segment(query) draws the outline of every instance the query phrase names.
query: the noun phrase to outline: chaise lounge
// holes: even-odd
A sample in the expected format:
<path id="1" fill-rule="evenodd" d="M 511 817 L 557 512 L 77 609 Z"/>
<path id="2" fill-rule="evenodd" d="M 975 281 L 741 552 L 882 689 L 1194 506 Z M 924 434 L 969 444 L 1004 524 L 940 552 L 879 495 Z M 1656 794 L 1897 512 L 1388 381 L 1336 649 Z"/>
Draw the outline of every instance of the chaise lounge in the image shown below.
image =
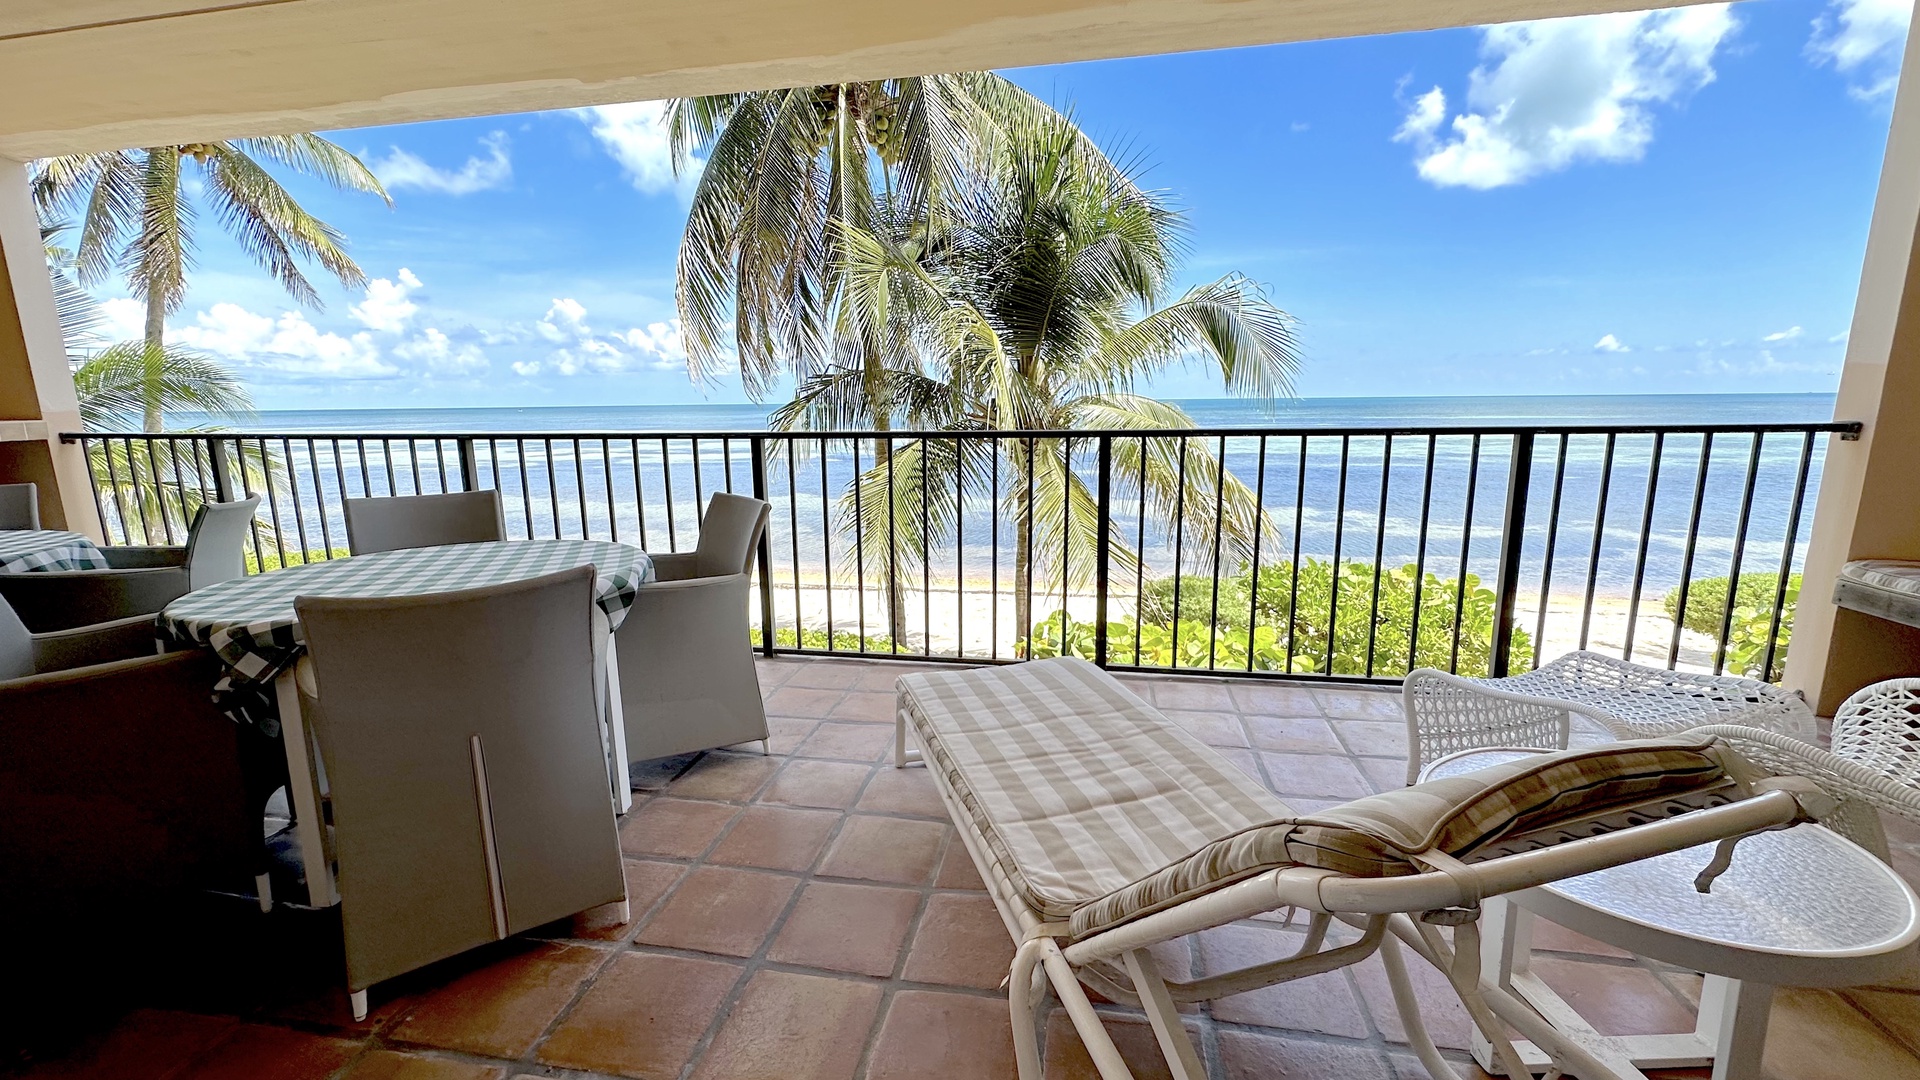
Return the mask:
<path id="1" fill-rule="evenodd" d="M 1479 900 L 1641 859 L 1819 818 L 1834 804 L 1808 780 L 1763 775 L 1713 737 L 1674 737 L 1549 754 L 1299 815 L 1095 666 L 1069 658 L 968 671 L 908 675 L 898 682 L 895 765 L 923 760 L 1017 947 L 1008 983 L 1020 1080 L 1041 1077 L 1037 1032 L 1046 983 L 1057 993 L 1103 1080 L 1131 1077 L 1085 990 L 1144 1009 L 1173 1077 L 1198 1080 L 1206 1074 L 1178 1016 L 1179 1003 L 1209 1000 L 1340 968 L 1380 952 L 1414 1049 L 1435 1077 L 1457 1075 L 1424 1031 L 1399 947 L 1404 943 L 1443 972 L 1511 1078 L 1531 1076 L 1507 1036 L 1507 1025 L 1547 1051 L 1561 1070 L 1582 1075 L 1611 1075 L 1589 1050 L 1559 1034 L 1507 991 L 1480 980 Z M 1282 908 L 1308 914 L 1307 940 L 1292 957 L 1194 981 L 1170 981 L 1155 966 L 1150 946 Z M 1328 934 L 1335 917 L 1362 930 L 1358 941 L 1330 946 Z"/>

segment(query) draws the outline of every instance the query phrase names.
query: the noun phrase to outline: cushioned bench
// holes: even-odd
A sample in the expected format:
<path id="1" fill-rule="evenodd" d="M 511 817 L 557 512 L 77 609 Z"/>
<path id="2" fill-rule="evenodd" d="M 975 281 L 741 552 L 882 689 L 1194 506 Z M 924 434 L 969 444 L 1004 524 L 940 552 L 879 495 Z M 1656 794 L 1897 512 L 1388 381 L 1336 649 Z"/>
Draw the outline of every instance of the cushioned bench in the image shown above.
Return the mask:
<path id="1" fill-rule="evenodd" d="M 1413 1001 L 1394 943 L 1403 941 L 1448 974 L 1477 1023 L 1504 1044 L 1503 1020 L 1558 1055 L 1570 1070 L 1605 1075 L 1583 1049 L 1560 1038 L 1501 990 L 1482 987 L 1470 961 L 1408 918 L 1411 913 L 1472 935 L 1478 898 L 1807 818 L 1797 796 L 1760 779 L 1716 739 L 1677 737 L 1546 754 L 1301 815 L 1090 663 L 1063 657 L 1003 667 L 909 675 L 898 680 L 896 765 L 923 759 L 1018 948 L 1008 986 L 1022 1080 L 1038 1080 L 1039 979 L 1050 980 L 1105 1080 L 1130 1076 L 1080 984 L 1145 1009 L 1176 1077 L 1198 1079 L 1205 1074 L 1178 1018 L 1177 1003 L 1217 998 L 1344 966 L 1380 950 L 1405 1010 Z M 1188 982 L 1164 979 L 1154 967 L 1149 945 L 1285 907 L 1308 911 L 1307 943 L 1297 957 Z M 1364 929 L 1359 942 L 1327 947 L 1327 930 L 1335 915 Z M 1431 1042 L 1416 1036 L 1415 1049 L 1437 1075 L 1452 1075 Z"/>
<path id="2" fill-rule="evenodd" d="M 1920 561 L 1884 560 L 1864 560 L 1845 563 L 1836 581 L 1833 601 L 1838 606 L 1906 625 L 1920 627 Z"/>

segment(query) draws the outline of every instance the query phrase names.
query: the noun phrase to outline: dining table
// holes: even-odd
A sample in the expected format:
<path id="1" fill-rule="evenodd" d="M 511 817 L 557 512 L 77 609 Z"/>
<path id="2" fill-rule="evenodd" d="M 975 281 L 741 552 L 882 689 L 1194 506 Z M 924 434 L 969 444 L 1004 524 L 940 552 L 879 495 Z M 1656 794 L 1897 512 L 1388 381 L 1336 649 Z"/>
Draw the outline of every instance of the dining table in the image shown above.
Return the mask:
<path id="1" fill-rule="evenodd" d="M 109 564 L 104 554 L 94 541 L 80 533 L 62 530 L 31 529 L 27 530 L 0 530 L 0 573 L 20 573 L 75 570 L 108 569 Z"/>
<path id="2" fill-rule="evenodd" d="M 289 770 L 289 793 L 311 905 L 326 906 L 339 902 L 322 811 L 324 777 L 314 740 L 301 715 L 297 677 L 306 646 L 295 603 L 298 597 L 379 598 L 411 596 L 503 584 L 586 565 L 595 567 L 595 602 L 607 619 L 608 633 L 604 714 L 610 793 L 619 814 L 631 807 L 613 631 L 621 625 L 639 587 L 655 577 L 651 558 L 639 548 L 612 542 L 577 539 L 528 539 L 402 549 L 323 560 L 237 578 L 186 594 L 164 607 L 157 620 L 160 637 L 174 646 L 209 646 L 223 663 L 223 677 L 210 691 L 232 719 L 281 737 Z M 272 903 L 263 892 L 262 907 Z"/>

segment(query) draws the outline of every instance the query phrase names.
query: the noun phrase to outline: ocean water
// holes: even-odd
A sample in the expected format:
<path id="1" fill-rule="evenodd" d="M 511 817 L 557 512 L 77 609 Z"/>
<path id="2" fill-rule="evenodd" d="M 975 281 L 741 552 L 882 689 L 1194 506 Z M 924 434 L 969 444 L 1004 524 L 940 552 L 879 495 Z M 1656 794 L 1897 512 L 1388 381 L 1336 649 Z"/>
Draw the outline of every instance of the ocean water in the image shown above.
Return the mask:
<path id="1" fill-rule="evenodd" d="M 1417 561 L 1446 578 L 1469 572 L 1490 585 L 1497 563 L 1512 444 L 1505 435 L 1314 436 L 1312 430 L 1363 428 L 1810 423 L 1833 419 L 1834 396 L 1810 394 L 1300 399 L 1270 406 L 1228 398 L 1179 401 L 1200 426 L 1234 430 L 1193 444 L 1224 455 L 1224 475 L 1257 493 L 1268 514 L 1259 550 L 1264 565 L 1307 557 L 1377 561 L 1386 568 Z M 351 435 L 344 440 L 268 440 L 293 475 L 281 493 L 280 527 L 312 548 L 344 546 L 341 495 L 409 493 L 457 485 L 457 452 L 451 439 L 382 440 L 387 434 L 479 434 L 480 483 L 502 491 L 511 535 L 614 536 L 655 550 L 690 547 L 697 535 L 696 507 L 708 491 L 752 489 L 752 466 L 747 441 L 722 434 L 765 430 L 768 408 L 748 405 L 263 411 L 247 431 Z M 1536 443 L 1522 546 L 1522 615 L 1543 596 L 1659 599 L 1688 570 L 1692 580 L 1727 572 L 1739 547 L 1743 571 L 1777 571 L 1791 539 L 1794 568 L 1804 554 L 1827 436 L 1814 439 L 1796 537 L 1786 535 L 1805 442 L 1798 434 L 1717 437 L 1673 436 L 1662 441 L 1656 473 L 1652 435 L 1596 436 L 1542 437 Z M 856 552 L 850 495 L 857 469 L 872 467 L 871 443 L 806 443 L 767 462 L 776 582 L 791 590 L 875 577 Z M 1014 536 L 1026 527 L 996 507 L 1021 479 L 1004 462 L 990 486 L 934 495 L 956 526 L 908 576 L 915 584 L 1010 587 Z M 1214 553 L 1180 544 L 1167 522 L 1142 512 L 1134 474 L 1116 460 L 1111 515 L 1119 536 L 1140 554 L 1141 578 L 1172 571 L 1211 573 Z M 1036 613 L 1051 610 L 1037 595 L 1061 596 L 1059 531 L 1037 524 Z M 1073 474 L 1091 489 L 1096 470 L 1090 441 L 1074 447 Z M 1131 594 L 1134 576 L 1116 571 L 1116 591 Z M 711 433 L 697 442 L 645 433 Z M 1239 564 L 1229 551 L 1219 560 L 1225 573 Z M 1075 539 L 1074 564 L 1092 564 Z"/>
<path id="2" fill-rule="evenodd" d="M 1833 418 L 1833 394 L 1704 394 L 1670 395 L 1299 398 L 1266 405 L 1242 399 L 1220 398 L 1174 400 L 1202 426 L 1255 427 L 1470 426 L 1479 425 L 1758 423 L 1822 422 Z M 262 411 L 246 429 L 273 432 L 487 432 L 630 431 L 708 432 L 765 430 L 772 405 L 698 404 L 503 408 L 422 408 Z M 185 413 L 174 419 L 183 426 L 204 422 L 204 417 Z"/>

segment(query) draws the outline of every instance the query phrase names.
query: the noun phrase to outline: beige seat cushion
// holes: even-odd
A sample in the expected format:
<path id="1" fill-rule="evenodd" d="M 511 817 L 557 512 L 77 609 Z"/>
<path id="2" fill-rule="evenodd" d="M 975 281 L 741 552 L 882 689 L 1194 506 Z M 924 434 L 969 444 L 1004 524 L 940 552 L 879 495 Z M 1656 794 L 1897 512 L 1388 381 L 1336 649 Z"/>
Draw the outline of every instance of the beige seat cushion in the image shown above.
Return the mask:
<path id="1" fill-rule="evenodd" d="M 1285 804 L 1102 671 L 1080 659 L 1060 658 L 1002 667 L 904 676 L 898 683 L 899 705 L 920 740 L 930 766 L 939 769 L 970 815 L 972 827 L 1028 907 L 1047 919 L 1065 919 L 1076 910 L 1222 838 L 1291 814 Z"/>
<path id="2" fill-rule="evenodd" d="M 1082 937 L 1183 902 L 1224 885 L 1277 868 L 1307 865 L 1359 877 L 1400 876 L 1423 870 L 1410 856 L 1437 850 L 1465 861 L 1550 845 L 1730 801 L 1744 792 L 1731 772 L 1731 754 L 1716 739 L 1681 736 L 1546 754 L 1356 800 L 1312 815 L 1256 826 L 1206 845 L 1190 855 L 1075 911 L 1070 920 L 1074 937 Z"/>

